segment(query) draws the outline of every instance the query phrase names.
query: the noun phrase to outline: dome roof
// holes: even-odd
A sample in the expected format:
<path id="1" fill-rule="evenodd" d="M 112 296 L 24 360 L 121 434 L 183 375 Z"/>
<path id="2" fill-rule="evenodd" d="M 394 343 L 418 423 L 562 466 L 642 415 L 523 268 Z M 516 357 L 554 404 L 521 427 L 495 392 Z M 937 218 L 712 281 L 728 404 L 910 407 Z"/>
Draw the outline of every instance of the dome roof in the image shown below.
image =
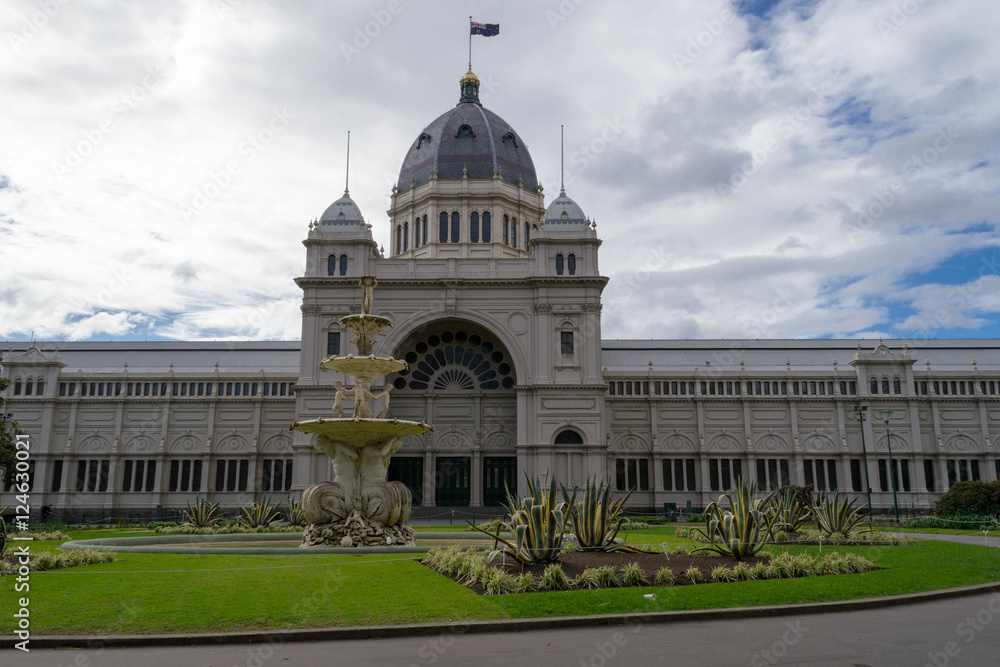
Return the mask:
<path id="1" fill-rule="evenodd" d="M 324 226 L 341 225 L 364 225 L 364 220 L 359 208 L 346 191 L 345 194 L 326 209 L 320 219 L 320 223 Z"/>
<path id="2" fill-rule="evenodd" d="M 549 206 L 546 211 L 544 220 L 546 226 L 568 225 L 577 224 L 586 224 L 587 218 L 577 203 L 566 195 L 564 189 L 560 194 Z"/>
<path id="3" fill-rule="evenodd" d="M 405 192 L 412 185 L 420 185 L 430 180 L 432 170 L 437 170 L 437 178 L 441 180 L 457 180 L 467 173 L 468 179 L 493 179 L 496 169 L 500 170 L 504 181 L 513 185 L 521 183 L 526 190 L 538 192 L 538 181 L 532 159 L 521 137 L 501 118 L 481 105 L 478 98 L 479 79 L 470 71 L 461 80 L 463 94 L 459 104 L 430 123 L 419 135 L 408 150 L 399 174 L 397 192 Z"/>

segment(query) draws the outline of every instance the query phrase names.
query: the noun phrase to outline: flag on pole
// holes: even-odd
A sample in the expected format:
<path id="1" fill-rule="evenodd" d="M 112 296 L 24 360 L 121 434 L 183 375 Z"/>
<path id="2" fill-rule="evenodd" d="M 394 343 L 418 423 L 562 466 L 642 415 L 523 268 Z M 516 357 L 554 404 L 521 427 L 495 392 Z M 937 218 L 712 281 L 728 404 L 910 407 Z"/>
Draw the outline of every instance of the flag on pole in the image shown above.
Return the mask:
<path id="1" fill-rule="evenodd" d="M 499 34 L 499 24 L 488 24 L 473 22 L 470 23 L 471 29 L 470 35 L 479 35 L 488 37 L 491 36 L 495 36 Z"/>

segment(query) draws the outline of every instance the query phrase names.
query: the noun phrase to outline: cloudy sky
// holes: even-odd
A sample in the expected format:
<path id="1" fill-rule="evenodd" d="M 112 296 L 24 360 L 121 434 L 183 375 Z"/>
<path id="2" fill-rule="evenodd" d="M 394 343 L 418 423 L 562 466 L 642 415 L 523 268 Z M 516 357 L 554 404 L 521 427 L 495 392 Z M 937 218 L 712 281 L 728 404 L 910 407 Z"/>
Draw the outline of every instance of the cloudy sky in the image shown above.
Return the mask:
<path id="1" fill-rule="evenodd" d="M 300 294 L 291 279 L 303 272 L 306 225 L 343 192 L 346 131 L 352 134 L 350 190 L 381 242 L 389 246 L 385 208 L 405 151 L 424 126 L 456 103 L 467 57 L 467 19 L 501 24 L 500 37 L 474 38 L 474 69 L 483 81 L 483 103 L 512 124 L 527 143 L 549 196 L 559 191 L 559 124 L 566 124 L 566 190 L 599 225 L 602 273 L 611 279 L 604 297 L 604 338 L 1000 337 L 1000 13 L 995 0 L 712 0 L 620 3 L 603 0 L 299 2 L 219 0 L 140 2 L 2 0 L 0 15 L 0 340 L 40 340 L 298 339 Z"/>

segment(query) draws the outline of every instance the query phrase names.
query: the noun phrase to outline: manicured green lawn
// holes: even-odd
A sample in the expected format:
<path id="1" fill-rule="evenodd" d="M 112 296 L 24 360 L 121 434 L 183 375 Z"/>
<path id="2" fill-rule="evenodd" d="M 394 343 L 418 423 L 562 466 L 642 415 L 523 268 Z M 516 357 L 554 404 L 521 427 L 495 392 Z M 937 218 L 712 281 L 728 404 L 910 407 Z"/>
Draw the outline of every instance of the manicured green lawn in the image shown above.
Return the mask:
<path id="1" fill-rule="evenodd" d="M 336 626 L 489 619 L 531 617 L 767 605 L 882 596 L 996 581 L 1000 575 L 1000 550 L 960 544 L 927 541 L 910 547 L 842 547 L 838 550 L 856 552 L 889 569 L 864 574 L 690 586 L 539 593 L 482 597 L 404 556 L 264 556 L 121 554 L 118 562 L 31 575 L 30 605 L 33 634 L 123 634 Z M 629 534 L 631 543 L 677 542 L 673 527 L 658 527 Z M 6 576 L 0 582 L 0 608 L 15 609 L 14 579 Z M 58 542 L 33 543 L 32 551 L 57 548 Z M 782 547 L 794 553 L 817 551 L 817 547 Z M 99 537 L 92 531 L 69 533 L 76 538 Z M 659 599 L 650 603 L 642 596 L 654 591 Z"/>

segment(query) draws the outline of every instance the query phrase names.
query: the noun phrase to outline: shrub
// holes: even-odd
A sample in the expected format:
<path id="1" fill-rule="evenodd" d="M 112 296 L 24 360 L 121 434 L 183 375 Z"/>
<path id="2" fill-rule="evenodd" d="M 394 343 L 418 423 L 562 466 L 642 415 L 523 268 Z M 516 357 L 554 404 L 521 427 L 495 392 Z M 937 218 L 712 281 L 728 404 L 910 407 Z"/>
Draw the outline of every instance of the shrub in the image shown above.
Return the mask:
<path id="1" fill-rule="evenodd" d="M 521 593 L 531 591 L 535 586 L 535 578 L 533 574 L 529 572 L 525 572 L 515 578 L 514 587 L 514 592 Z"/>
<path id="2" fill-rule="evenodd" d="M 610 588 L 620 586 L 622 582 L 614 568 L 610 566 L 601 566 L 596 569 L 596 574 L 599 587 L 604 588 Z"/>
<path id="3" fill-rule="evenodd" d="M 545 567 L 539 586 L 540 589 L 546 591 L 556 591 L 567 590 L 571 587 L 571 583 L 560 565 L 556 564 L 552 564 Z"/>
<path id="4" fill-rule="evenodd" d="M 737 580 L 733 570 L 724 565 L 720 565 L 713 568 L 711 572 L 711 577 L 714 582 L 731 582 Z"/>
<path id="5" fill-rule="evenodd" d="M 935 505 L 935 515 L 939 517 L 948 517 L 966 514 L 973 515 L 983 515 L 995 517 L 1000 513 L 1000 482 L 965 481 L 954 484 Z"/>
<path id="6" fill-rule="evenodd" d="M 504 570 L 497 568 L 489 568 L 481 581 L 486 595 L 494 595 L 515 592 L 517 581 L 514 576 Z"/>
<path id="7" fill-rule="evenodd" d="M 703 576 L 700 570 L 695 566 L 691 566 L 686 570 L 684 571 L 683 576 L 687 579 L 692 583 L 698 583 L 703 580 Z"/>
<path id="8" fill-rule="evenodd" d="M 658 569 L 655 575 L 655 582 L 659 585 L 666 586 L 670 586 L 674 584 L 674 575 L 672 569 L 668 566 L 663 566 Z"/>
<path id="9" fill-rule="evenodd" d="M 737 560 L 754 555 L 762 549 L 771 531 L 771 526 L 774 520 L 773 516 L 769 516 L 766 510 L 772 502 L 772 495 L 760 500 L 753 500 L 757 490 L 756 482 L 739 479 L 733 492 L 725 494 L 706 508 L 706 528 L 693 530 L 692 535 L 698 535 L 710 544 L 699 548 L 693 552 L 704 550 L 735 557 Z M 723 500 L 729 503 L 729 510 L 722 507 Z"/>
<path id="10" fill-rule="evenodd" d="M 492 532 L 469 523 L 473 528 L 490 536 L 507 547 L 514 558 L 523 564 L 555 562 L 562 548 L 563 534 L 570 515 L 570 503 L 556 503 L 556 482 L 554 478 L 548 492 L 544 491 L 538 479 L 527 478 L 528 495 L 519 502 L 508 492 L 506 508 L 508 513 L 508 519 L 500 524 L 502 530 L 513 535 L 513 541 L 502 536 L 500 529 Z"/>
<path id="11" fill-rule="evenodd" d="M 278 509 L 270 504 L 270 497 L 268 496 L 259 501 L 252 504 L 240 506 L 241 514 L 238 518 L 238 523 L 244 527 L 255 528 L 267 527 L 272 523 L 278 520 L 279 514 Z"/>
<path id="12" fill-rule="evenodd" d="M 633 519 L 625 519 L 621 525 L 621 530 L 631 531 L 632 530 L 643 530 L 651 528 L 651 524 L 646 522 Z"/>
<path id="13" fill-rule="evenodd" d="M 756 577 L 755 573 L 751 567 L 744 562 L 738 562 L 733 569 L 733 574 L 738 581 L 746 581 L 755 579 Z"/>
<path id="14" fill-rule="evenodd" d="M 642 586 L 650 584 L 644 571 L 637 563 L 629 563 L 623 568 L 622 575 L 622 580 L 625 586 Z"/>
<path id="15" fill-rule="evenodd" d="M 187 520 L 184 524 L 199 528 L 206 528 L 214 526 L 219 520 L 219 505 L 202 498 L 198 498 L 194 505 L 188 503 L 187 508 Z"/>
<path id="16" fill-rule="evenodd" d="M 871 515 L 861 513 L 865 508 L 865 504 L 855 509 L 854 504 L 858 499 L 840 498 L 838 491 L 831 494 L 823 494 L 818 503 L 811 509 L 817 520 L 819 528 L 825 535 L 829 536 L 839 533 L 845 538 L 850 536 L 851 531 L 866 518 Z"/>
<path id="17" fill-rule="evenodd" d="M 775 532 L 773 537 L 775 542 L 787 542 L 789 539 L 789 534 L 783 530 Z"/>

